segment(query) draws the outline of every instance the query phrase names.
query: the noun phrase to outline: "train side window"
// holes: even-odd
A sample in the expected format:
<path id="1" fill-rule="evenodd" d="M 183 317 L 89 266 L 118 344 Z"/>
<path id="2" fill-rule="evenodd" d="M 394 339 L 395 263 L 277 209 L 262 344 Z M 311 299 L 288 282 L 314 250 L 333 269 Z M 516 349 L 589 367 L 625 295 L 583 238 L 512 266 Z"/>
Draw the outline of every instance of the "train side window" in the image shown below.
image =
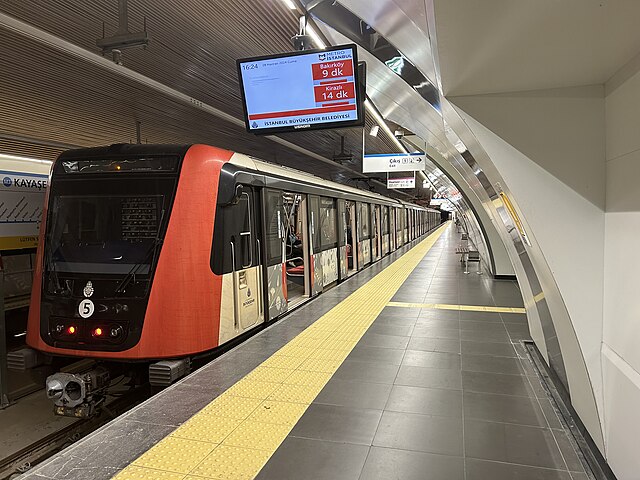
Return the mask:
<path id="1" fill-rule="evenodd" d="M 246 187 L 244 192 L 239 196 L 236 203 L 217 207 L 211 258 L 211 267 L 213 272 L 219 275 L 229 273 L 235 270 L 246 268 L 254 264 L 257 257 L 254 224 L 253 192 Z M 235 264 L 231 261 L 235 258 Z"/>
<path id="2" fill-rule="evenodd" d="M 385 235 L 389 233 L 388 213 L 389 207 L 385 206 L 382 206 L 382 214 L 381 225 L 382 235 Z"/>
<path id="3" fill-rule="evenodd" d="M 286 230 L 285 221 L 286 218 L 283 205 L 284 205 L 282 191 L 265 190 L 265 226 L 267 266 L 283 263 L 283 245 L 285 241 Z"/>
<path id="4" fill-rule="evenodd" d="M 321 227 L 319 197 L 310 195 L 309 197 L 309 221 L 313 253 L 317 253 L 321 251 Z"/>
<path id="5" fill-rule="evenodd" d="M 253 237 L 251 228 L 252 220 L 252 212 L 250 198 L 247 193 L 243 193 L 239 198 L 237 211 L 239 216 L 239 223 L 240 229 L 238 237 L 239 249 L 238 253 L 240 258 L 236 262 L 240 264 L 240 268 L 247 268 L 253 265 Z"/>
<path id="6" fill-rule="evenodd" d="M 370 223 L 369 204 L 365 203 L 360 203 L 360 212 L 359 221 L 360 223 L 359 228 L 360 232 L 360 236 L 359 240 L 361 241 L 370 238 Z"/>
<path id="7" fill-rule="evenodd" d="M 337 247 L 336 211 L 335 200 L 331 198 L 322 197 L 320 201 L 320 223 L 321 245 L 323 250 Z"/>

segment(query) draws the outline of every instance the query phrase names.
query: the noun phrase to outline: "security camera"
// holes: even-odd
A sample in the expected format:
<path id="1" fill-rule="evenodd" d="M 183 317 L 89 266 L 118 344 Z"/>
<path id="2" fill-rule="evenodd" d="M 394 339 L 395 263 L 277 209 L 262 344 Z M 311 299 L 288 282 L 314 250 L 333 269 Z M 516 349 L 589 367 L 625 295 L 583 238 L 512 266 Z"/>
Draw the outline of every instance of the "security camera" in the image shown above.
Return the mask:
<path id="1" fill-rule="evenodd" d="M 403 138 L 404 134 L 404 131 L 402 130 L 395 130 L 394 135 L 397 139 L 399 139 Z"/>
<path id="2" fill-rule="evenodd" d="M 308 35 L 296 35 L 291 38 L 292 44 L 295 50 L 301 51 L 306 50 L 313 48 L 312 38 Z"/>

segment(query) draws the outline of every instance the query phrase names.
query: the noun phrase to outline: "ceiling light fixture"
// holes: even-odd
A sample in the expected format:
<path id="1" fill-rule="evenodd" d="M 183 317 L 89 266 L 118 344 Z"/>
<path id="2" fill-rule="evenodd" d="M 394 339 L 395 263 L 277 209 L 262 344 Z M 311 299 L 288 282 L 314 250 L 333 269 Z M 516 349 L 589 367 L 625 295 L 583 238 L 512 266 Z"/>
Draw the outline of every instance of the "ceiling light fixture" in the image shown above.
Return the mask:
<path id="1" fill-rule="evenodd" d="M 379 130 L 379 125 L 374 125 L 371 129 L 369 135 L 375 137 L 377 137 Z"/>
<path id="2" fill-rule="evenodd" d="M 292 0 L 283 0 L 286 6 L 291 10 L 297 10 L 297 8 L 295 4 L 294 4 Z"/>
<path id="3" fill-rule="evenodd" d="M 26 162 L 44 164 L 51 164 L 53 161 L 47 160 L 37 159 L 33 158 L 14 155 L 6 154 L 0 154 L 0 160 L 17 161 L 22 162 Z"/>

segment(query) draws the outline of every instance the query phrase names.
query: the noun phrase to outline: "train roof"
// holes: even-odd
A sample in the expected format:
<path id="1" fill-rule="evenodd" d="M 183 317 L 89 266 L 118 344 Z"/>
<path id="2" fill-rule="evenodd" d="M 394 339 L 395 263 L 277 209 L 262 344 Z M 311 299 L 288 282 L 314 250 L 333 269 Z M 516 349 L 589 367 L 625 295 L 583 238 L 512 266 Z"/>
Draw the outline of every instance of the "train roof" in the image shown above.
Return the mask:
<path id="1" fill-rule="evenodd" d="M 383 202 L 390 203 L 409 208 L 432 210 L 426 207 L 381 195 L 376 193 L 348 186 L 327 180 L 309 173 L 288 167 L 264 161 L 235 151 L 229 163 L 249 170 L 281 176 L 317 185 Z M 69 160 L 79 158 L 96 157 L 112 155 L 176 155 L 183 156 L 191 145 L 165 144 L 112 144 L 112 145 L 69 150 L 61 154 L 58 160 Z"/>

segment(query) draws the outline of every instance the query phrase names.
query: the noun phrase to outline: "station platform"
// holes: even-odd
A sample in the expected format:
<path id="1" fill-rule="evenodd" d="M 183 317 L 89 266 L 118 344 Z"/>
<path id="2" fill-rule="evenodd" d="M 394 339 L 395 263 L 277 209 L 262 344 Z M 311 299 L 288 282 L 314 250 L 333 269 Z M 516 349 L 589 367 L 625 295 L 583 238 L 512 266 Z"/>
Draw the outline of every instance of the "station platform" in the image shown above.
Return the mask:
<path id="1" fill-rule="evenodd" d="M 486 275 L 465 274 L 455 251 L 460 239 L 452 224 L 445 224 L 427 237 L 386 258 L 329 291 L 116 420 L 21 477 L 25 479 L 253 479 L 302 479 L 583 480 L 591 478 L 571 437 L 520 343 L 530 337 L 517 282 L 493 280 Z"/>

